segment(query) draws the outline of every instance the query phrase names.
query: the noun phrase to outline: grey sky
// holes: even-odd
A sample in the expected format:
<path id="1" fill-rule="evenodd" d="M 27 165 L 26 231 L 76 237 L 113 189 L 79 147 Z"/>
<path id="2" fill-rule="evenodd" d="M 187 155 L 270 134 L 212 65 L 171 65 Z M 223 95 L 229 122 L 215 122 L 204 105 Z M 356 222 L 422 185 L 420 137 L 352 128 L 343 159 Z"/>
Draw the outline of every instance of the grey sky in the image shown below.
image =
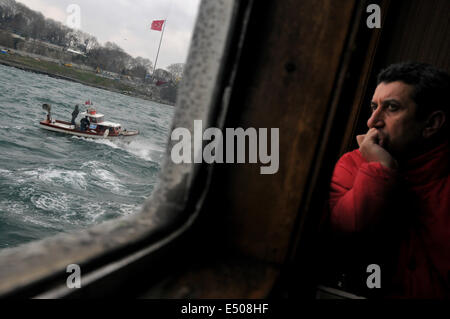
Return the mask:
<path id="1" fill-rule="evenodd" d="M 15 0 L 34 10 L 39 11 L 46 17 L 66 24 L 68 16 L 67 9 L 70 4 L 77 4 L 81 10 L 81 30 L 96 37 L 101 44 L 108 41 L 116 43 L 128 53 L 135 57 L 139 56 L 150 59 L 154 64 L 160 38 L 161 32 L 150 30 L 152 20 L 162 20 L 168 18 L 157 64 L 157 68 L 164 68 L 173 63 L 184 63 L 187 57 L 188 50 L 200 0 L 72 0 Z"/>

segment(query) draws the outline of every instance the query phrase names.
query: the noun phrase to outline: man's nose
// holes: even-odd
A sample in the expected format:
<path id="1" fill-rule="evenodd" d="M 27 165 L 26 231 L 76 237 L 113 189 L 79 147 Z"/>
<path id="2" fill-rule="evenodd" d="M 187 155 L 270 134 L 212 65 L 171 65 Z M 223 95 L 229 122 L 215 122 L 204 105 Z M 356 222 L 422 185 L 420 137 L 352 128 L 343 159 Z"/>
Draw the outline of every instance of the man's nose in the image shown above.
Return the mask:
<path id="1" fill-rule="evenodd" d="M 382 114 L 381 109 L 379 106 L 372 114 L 369 119 L 367 123 L 367 126 L 370 128 L 380 128 L 384 126 L 384 122 Z"/>

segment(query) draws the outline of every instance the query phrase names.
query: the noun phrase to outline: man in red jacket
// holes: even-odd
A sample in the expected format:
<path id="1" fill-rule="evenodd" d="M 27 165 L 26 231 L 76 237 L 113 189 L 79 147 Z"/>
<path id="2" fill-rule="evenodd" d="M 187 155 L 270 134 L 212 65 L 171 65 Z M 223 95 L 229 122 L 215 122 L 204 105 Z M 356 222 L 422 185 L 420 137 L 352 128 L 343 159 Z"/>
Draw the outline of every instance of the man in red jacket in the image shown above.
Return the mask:
<path id="1" fill-rule="evenodd" d="M 367 123 L 369 129 L 366 134 L 357 136 L 359 148 L 342 156 L 336 165 L 331 182 L 330 199 L 331 224 L 335 233 L 347 239 L 345 250 L 359 270 L 359 284 L 366 285 L 366 280 L 370 273 L 364 273 L 367 266 L 374 264 L 380 267 L 381 283 L 378 287 L 376 296 L 408 298 L 448 298 L 450 294 L 450 195 L 448 125 L 449 119 L 448 106 L 450 98 L 449 75 L 429 65 L 420 63 L 402 63 L 389 66 L 378 75 L 378 84 L 370 105 L 372 113 Z"/>

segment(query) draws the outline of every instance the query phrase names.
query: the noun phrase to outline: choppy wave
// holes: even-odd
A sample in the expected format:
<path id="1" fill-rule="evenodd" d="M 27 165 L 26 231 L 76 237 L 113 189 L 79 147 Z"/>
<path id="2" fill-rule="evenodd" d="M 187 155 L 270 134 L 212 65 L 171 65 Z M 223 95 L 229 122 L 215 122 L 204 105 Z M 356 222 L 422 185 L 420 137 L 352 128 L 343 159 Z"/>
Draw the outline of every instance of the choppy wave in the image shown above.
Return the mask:
<path id="1" fill-rule="evenodd" d="M 38 182 L 49 183 L 53 185 L 70 186 L 81 189 L 86 189 L 87 185 L 86 173 L 82 171 L 74 170 L 67 170 L 47 168 L 37 168 L 39 169 L 28 171 L 24 171 L 23 175 L 29 178 L 22 179 L 18 178 L 17 181 L 19 183 L 26 181 L 28 182 L 33 179 Z"/>
<path id="2" fill-rule="evenodd" d="M 36 208 L 41 209 L 46 211 L 63 213 L 71 211 L 70 204 L 70 198 L 68 194 L 60 193 L 41 193 L 39 194 L 32 195 L 30 199 L 33 204 Z"/>

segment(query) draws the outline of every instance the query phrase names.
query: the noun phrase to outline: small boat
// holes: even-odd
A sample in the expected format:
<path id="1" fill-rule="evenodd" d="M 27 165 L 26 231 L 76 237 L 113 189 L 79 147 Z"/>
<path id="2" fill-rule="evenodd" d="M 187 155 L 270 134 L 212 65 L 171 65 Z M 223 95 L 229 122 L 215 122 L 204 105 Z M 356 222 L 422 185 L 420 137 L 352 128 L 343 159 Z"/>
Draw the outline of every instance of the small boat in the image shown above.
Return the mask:
<path id="1" fill-rule="evenodd" d="M 40 122 L 40 127 L 46 130 L 68 134 L 83 137 L 99 139 L 112 139 L 132 137 L 139 134 L 139 130 L 127 130 L 122 128 L 121 124 L 112 122 L 104 121 L 104 115 L 97 112 L 93 106 L 92 102 L 88 101 L 85 104 L 88 108 L 80 114 L 82 118 L 80 124 L 75 123 L 75 119 L 78 115 L 78 109 L 77 105 L 74 112 L 72 115 L 73 118 L 72 123 L 60 120 L 56 120 L 52 119 L 50 111 L 51 111 L 51 107 L 48 103 L 43 105 L 43 109 L 48 112 L 46 119 Z"/>

